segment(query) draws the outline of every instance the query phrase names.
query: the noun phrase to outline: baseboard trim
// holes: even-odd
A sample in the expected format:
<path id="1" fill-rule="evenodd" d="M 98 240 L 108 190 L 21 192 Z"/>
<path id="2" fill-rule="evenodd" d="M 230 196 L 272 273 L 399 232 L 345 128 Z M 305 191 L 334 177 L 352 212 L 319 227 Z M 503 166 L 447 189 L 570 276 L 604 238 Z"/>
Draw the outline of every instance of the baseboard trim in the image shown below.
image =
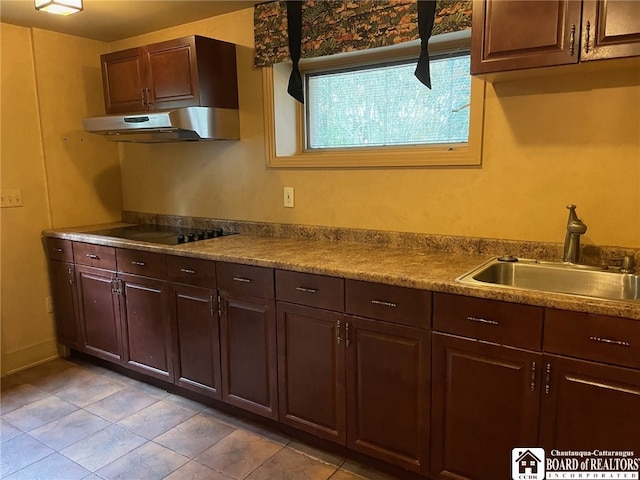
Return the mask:
<path id="1" fill-rule="evenodd" d="M 50 340 L 48 341 L 32 345 L 28 347 L 10 352 L 4 352 L 3 357 L 2 376 L 10 375 L 18 372 L 52 360 L 60 357 L 58 346 L 56 340 Z"/>

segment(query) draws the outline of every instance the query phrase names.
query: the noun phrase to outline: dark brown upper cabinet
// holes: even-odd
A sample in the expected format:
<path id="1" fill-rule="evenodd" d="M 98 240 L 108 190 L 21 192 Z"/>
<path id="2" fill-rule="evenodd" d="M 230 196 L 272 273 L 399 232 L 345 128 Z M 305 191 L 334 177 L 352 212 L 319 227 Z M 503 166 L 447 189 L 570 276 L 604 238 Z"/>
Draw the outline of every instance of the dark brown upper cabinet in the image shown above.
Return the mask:
<path id="1" fill-rule="evenodd" d="M 104 97 L 106 113 L 131 113 L 192 106 L 204 106 L 220 108 L 238 109 L 236 58 L 236 49 L 234 44 L 199 36 L 190 36 L 182 38 L 110 53 L 101 56 Z"/>
<path id="2" fill-rule="evenodd" d="M 640 2 L 633 0 L 520 0 L 515 1 L 493 0 L 474 0 L 473 7 L 472 49 L 471 74 L 480 74 L 577 63 L 583 61 L 634 56 L 640 55 Z"/>

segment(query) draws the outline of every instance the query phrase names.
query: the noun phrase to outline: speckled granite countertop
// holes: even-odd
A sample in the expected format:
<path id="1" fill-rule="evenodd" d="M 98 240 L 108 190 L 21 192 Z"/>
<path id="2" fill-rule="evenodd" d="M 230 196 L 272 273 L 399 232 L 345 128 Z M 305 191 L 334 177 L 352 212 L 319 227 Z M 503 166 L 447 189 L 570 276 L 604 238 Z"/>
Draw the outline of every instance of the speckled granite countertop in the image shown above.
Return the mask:
<path id="1" fill-rule="evenodd" d="M 395 285 L 497 300 L 621 317 L 640 320 L 640 302 L 609 301 L 577 296 L 491 287 L 466 285 L 456 282 L 456 278 L 475 268 L 495 255 L 459 253 L 427 252 L 417 249 L 392 246 L 379 247 L 361 243 L 263 236 L 242 234 L 172 246 L 161 245 L 92 235 L 91 231 L 124 225 L 120 223 L 59 230 L 44 231 L 45 236 L 115 247 L 178 255 L 319 274 Z"/>

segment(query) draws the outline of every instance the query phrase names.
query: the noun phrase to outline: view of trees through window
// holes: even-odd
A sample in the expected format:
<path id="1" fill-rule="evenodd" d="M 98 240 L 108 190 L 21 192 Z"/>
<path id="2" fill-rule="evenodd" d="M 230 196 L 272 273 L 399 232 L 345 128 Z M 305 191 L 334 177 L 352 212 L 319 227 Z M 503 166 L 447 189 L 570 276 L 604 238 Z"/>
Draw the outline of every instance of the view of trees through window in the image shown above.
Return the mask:
<path id="1" fill-rule="evenodd" d="M 429 144 L 464 143 L 468 141 L 471 82 L 469 71 L 470 56 L 468 55 L 432 59 L 430 63 L 432 90 L 420 83 L 414 75 L 416 63 L 388 64 L 347 71 L 332 72 L 307 75 L 307 93 L 306 97 L 308 149 Z"/>

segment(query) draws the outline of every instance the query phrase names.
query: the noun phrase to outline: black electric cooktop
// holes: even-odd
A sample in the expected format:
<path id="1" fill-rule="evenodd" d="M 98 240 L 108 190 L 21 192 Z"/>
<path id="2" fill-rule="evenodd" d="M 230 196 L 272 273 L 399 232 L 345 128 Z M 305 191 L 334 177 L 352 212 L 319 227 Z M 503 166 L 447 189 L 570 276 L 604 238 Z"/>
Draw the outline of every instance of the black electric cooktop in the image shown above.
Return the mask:
<path id="1" fill-rule="evenodd" d="M 88 232 L 95 235 L 168 245 L 174 245 L 225 236 L 234 234 L 234 232 L 225 231 L 221 228 L 205 229 L 197 229 L 147 224 L 141 224 Z"/>

